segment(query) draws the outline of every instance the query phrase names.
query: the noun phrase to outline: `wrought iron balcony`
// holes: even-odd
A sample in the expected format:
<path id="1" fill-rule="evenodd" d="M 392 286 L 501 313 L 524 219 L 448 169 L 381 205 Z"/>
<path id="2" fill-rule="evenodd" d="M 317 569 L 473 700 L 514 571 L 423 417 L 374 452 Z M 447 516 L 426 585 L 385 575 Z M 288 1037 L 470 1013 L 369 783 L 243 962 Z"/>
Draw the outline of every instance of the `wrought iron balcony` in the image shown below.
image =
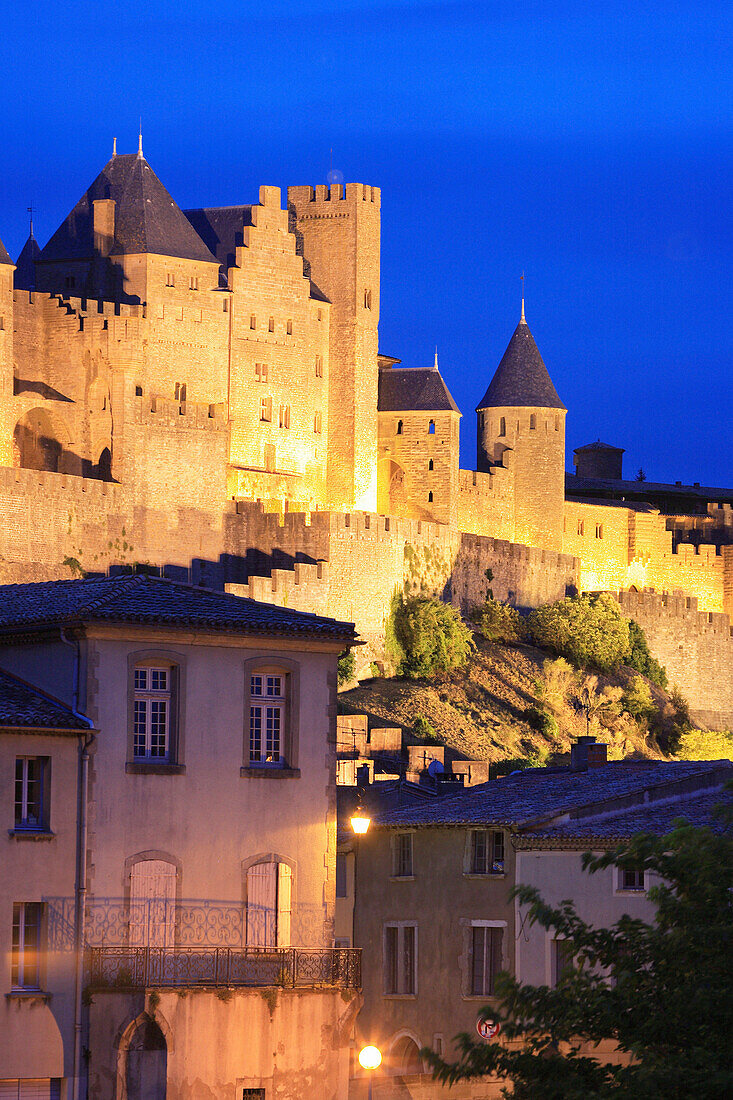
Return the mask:
<path id="1" fill-rule="evenodd" d="M 92 990 L 139 990 L 148 987 L 255 987 L 278 986 L 285 988 L 331 987 L 349 989 L 361 989 L 361 953 L 360 949 L 244 948 L 228 948 L 89 947 L 87 951 L 87 982 Z"/>

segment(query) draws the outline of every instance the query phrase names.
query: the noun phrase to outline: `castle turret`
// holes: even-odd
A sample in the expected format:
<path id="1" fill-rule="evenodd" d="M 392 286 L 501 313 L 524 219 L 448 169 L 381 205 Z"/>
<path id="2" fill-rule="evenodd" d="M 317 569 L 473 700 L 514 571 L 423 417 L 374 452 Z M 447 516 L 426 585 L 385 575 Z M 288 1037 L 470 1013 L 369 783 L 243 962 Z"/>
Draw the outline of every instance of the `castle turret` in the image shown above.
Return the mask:
<path id="1" fill-rule="evenodd" d="M 556 391 L 525 319 L 523 306 L 521 319 L 487 390 L 477 408 L 478 424 L 477 466 L 482 472 L 498 464 L 508 467 L 513 473 L 514 519 L 514 540 L 525 544 L 560 550 L 562 545 L 564 490 L 565 424 L 566 410 Z"/>
<path id="2" fill-rule="evenodd" d="M 14 264 L 0 239 L 0 465 L 12 466 L 12 446 L 11 409 L 13 390 L 13 283 Z"/>
<path id="3" fill-rule="evenodd" d="M 35 238 L 32 227 L 28 238 L 18 258 L 15 271 L 14 280 L 15 289 L 31 291 L 35 290 L 36 284 L 35 264 L 40 254 L 40 248 Z"/>
<path id="4" fill-rule="evenodd" d="M 378 349 L 377 337 L 380 289 L 380 190 L 374 187 L 353 183 L 343 185 L 288 188 L 288 202 L 292 223 L 310 278 L 332 303 L 330 329 L 328 492 L 332 506 L 372 510 L 376 509 Z"/>

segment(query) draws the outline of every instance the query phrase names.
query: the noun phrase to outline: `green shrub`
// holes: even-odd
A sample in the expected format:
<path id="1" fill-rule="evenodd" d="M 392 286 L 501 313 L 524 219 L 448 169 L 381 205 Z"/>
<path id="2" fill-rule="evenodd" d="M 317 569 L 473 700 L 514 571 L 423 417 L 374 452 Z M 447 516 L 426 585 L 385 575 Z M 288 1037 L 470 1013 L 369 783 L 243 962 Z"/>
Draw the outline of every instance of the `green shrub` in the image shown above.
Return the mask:
<path id="1" fill-rule="evenodd" d="M 633 620 L 629 620 L 629 651 L 625 663 L 643 675 L 647 680 L 664 689 L 667 687 L 668 681 L 666 670 L 650 653 L 647 641 L 643 629 Z"/>
<path id="2" fill-rule="evenodd" d="M 692 729 L 680 734 L 676 756 L 681 759 L 688 760 L 718 760 L 722 759 L 733 760 L 733 733 L 728 731 L 712 731 Z"/>
<path id="3" fill-rule="evenodd" d="M 550 713 L 542 709 L 535 707 L 530 707 L 525 710 L 524 715 L 525 720 L 529 723 L 532 728 L 550 740 L 556 740 L 559 736 L 559 725 L 556 718 Z"/>
<path id="4" fill-rule="evenodd" d="M 345 684 L 353 680 L 355 674 L 356 660 L 352 650 L 346 650 L 338 657 L 337 678 L 338 686 L 341 687 Z"/>
<path id="5" fill-rule="evenodd" d="M 473 647 L 470 631 L 462 621 L 459 614 L 450 606 L 435 598 L 419 596 L 400 599 L 395 605 L 393 631 L 401 656 L 399 671 L 402 675 L 412 678 L 428 677 L 438 672 L 460 667 L 464 665 Z"/>
<path id="6" fill-rule="evenodd" d="M 593 667 L 605 672 L 613 671 L 620 666 L 629 651 L 629 621 L 623 614 L 617 601 L 606 592 L 595 596 L 587 595 L 569 597 L 534 610 L 528 618 L 528 629 L 536 644 L 568 659 L 580 667 Z"/>
<path id="7" fill-rule="evenodd" d="M 553 659 L 548 658 L 543 661 L 542 678 L 535 682 L 535 689 L 544 706 L 556 714 L 561 714 L 568 703 L 569 696 L 577 692 L 579 674 L 572 667 L 564 657 Z"/>
<path id="8" fill-rule="evenodd" d="M 657 712 L 657 708 L 653 700 L 650 687 L 646 680 L 638 675 L 633 677 L 631 682 L 626 689 L 621 699 L 621 704 L 624 710 L 636 719 L 650 720 Z"/>
<path id="9" fill-rule="evenodd" d="M 487 642 L 515 642 L 521 639 L 523 632 L 523 623 L 522 618 L 517 609 L 509 605 L 488 597 L 485 603 L 474 610 L 471 617 L 476 624 L 479 631 Z"/>
<path id="10" fill-rule="evenodd" d="M 415 719 L 413 724 L 412 731 L 413 735 L 419 740 L 438 741 L 439 739 L 436 731 L 432 724 L 423 715 L 418 715 Z"/>

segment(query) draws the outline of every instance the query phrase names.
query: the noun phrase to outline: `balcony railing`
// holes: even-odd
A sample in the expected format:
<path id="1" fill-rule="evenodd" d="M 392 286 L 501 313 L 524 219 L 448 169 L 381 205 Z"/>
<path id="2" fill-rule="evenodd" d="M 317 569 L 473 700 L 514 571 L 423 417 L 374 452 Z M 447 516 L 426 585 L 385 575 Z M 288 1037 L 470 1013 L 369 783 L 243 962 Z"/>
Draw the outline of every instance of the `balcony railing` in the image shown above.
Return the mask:
<path id="1" fill-rule="evenodd" d="M 216 986 L 247 987 L 279 986 L 286 988 L 331 987 L 350 989 L 361 989 L 361 951 L 357 949 L 247 948 L 213 948 L 93 947 L 87 949 L 87 978 L 90 989 L 138 990 L 148 987 Z"/>

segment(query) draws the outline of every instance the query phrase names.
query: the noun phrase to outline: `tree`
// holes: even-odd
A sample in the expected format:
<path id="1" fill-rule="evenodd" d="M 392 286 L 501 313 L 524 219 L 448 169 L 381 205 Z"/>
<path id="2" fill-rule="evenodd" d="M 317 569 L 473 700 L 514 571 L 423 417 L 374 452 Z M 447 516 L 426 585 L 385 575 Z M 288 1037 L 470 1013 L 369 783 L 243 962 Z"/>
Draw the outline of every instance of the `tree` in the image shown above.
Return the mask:
<path id="1" fill-rule="evenodd" d="M 503 1036 L 520 1044 L 477 1043 L 467 1033 L 459 1037 L 460 1061 L 450 1065 L 430 1051 L 422 1051 L 438 1080 L 447 1083 L 492 1073 L 512 1083 L 503 1093 L 514 1100 L 711 1100 L 733 1095 L 733 842 L 730 814 L 717 830 L 693 827 L 679 819 L 666 837 L 641 834 L 614 850 L 598 857 L 586 852 L 583 867 L 591 873 L 610 866 L 650 871 L 658 881 L 648 892 L 657 909 L 652 924 L 624 915 L 610 928 L 595 929 L 582 920 L 570 900 L 555 907 L 545 904 L 535 889 L 520 885 L 513 892 L 522 905 L 529 905 L 529 920 L 569 940 L 574 961 L 554 988 L 522 985 L 505 972 L 496 980 L 500 1009 L 484 1008 L 483 1014 L 502 1020 Z M 612 1040 L 628 1058 L 620 1065 L 596 1061 L 588 1051 L 603 1040 Z"/>
<path id="2" fill-rule="evenodd" d="M 356 666 L 356 660 L 353 651 L 349 649 L 341 653 L 338 658 L 337 675 L 337 679 L 338 687 L 342 687 L 345 684 L 350 682 L 354 678 Z"/>
<path id="3" fill-rule="evenodd" d="M 668 683 L 666 669 L 650 653 L 644 630 L 633 620 L 629 620 L 629 650 L 625 663 L 639 672 L 653 683 L 666 690 Z"/>
<path id="4" fill-rule="evenodd" d="M 436 598 L 417 596 L 400 600 L 394 608 L 393 617 L 393 633 L 401 654 L 399 670 L 402 675 L 412 678 L 428 677 L 440 671 L 447 671 L 464 665 L 473 647 L 471 633 L 454 609 Z"/>
<path id="5" fill-rule="evenodd" d="M 580 595 L 563 599 L 536 609 L 528 616 L 528 628 L 536 644 L 570 660 L 580 667 L 590 666 L 603 671 L 611 671 L 619 667 L 629 650 L 629 621 L 623 614 L 617 601 L 607 593 L 596 595 Z"/>

